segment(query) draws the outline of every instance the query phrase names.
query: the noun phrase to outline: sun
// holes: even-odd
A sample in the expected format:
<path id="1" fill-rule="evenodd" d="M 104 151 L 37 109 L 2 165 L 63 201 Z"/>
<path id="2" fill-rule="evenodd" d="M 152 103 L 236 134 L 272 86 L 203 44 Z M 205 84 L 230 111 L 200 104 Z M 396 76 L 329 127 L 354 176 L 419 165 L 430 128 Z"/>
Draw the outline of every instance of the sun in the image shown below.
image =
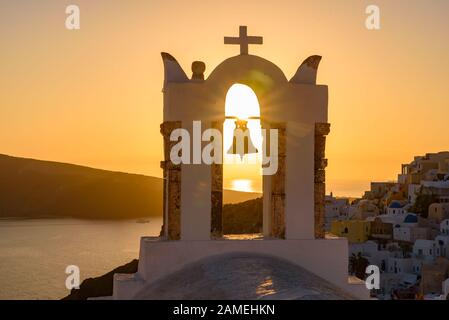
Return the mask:
<path id="1" fill-rule="evenodd" d="M 237 83 L 231 86 L 226 95 L 225 112 L 226 116 L 232 116 L 237 117 L 240 119 L 247 119 L 250 117 L 260 117 L 260 109 L 258 100 L 256 95 L 250 87 L 246 85 Z"/>

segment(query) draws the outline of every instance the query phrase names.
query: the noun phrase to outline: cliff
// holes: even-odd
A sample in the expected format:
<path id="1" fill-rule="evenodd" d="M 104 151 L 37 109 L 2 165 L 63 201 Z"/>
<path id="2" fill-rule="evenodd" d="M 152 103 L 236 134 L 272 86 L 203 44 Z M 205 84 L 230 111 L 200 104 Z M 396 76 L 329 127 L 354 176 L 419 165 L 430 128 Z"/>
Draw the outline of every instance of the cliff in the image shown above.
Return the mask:
<path id="1" fill-rule="evenodd" d="M 136 259 L 129 263 L 119 267 L 102 276 L 94 278 L 89 278 L 83 281 L 80 286 L 80 289 L 72 289 L 71 293 L 67 296 L 61 300 L 87 300 L 87 298 L 99 297 L 108 296 L 112 296 L 113 292 L 113 277 L 115 273 L 129 274 L 137 272 L 138 264 L 138 260 Z"/>

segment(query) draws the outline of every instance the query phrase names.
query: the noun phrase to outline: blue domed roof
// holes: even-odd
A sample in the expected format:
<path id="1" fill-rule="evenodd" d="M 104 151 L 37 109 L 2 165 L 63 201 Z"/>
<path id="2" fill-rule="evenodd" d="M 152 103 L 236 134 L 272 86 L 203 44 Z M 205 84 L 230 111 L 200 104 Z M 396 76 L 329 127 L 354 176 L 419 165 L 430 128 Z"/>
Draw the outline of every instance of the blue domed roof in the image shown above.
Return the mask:
<path id="1" fill-rule="evenodd" d="M 389 208 L 396 209 L 402 208 L 404 206 L 398 201 L 392 201 L 389 207 Z"/>
<path id="2" fill-rule="evenodd" d="M 412 214 L 409 214 L 405 217 L 404 222 L 405 223 L 418 223 L 418 218 L 417 216 Z"/>

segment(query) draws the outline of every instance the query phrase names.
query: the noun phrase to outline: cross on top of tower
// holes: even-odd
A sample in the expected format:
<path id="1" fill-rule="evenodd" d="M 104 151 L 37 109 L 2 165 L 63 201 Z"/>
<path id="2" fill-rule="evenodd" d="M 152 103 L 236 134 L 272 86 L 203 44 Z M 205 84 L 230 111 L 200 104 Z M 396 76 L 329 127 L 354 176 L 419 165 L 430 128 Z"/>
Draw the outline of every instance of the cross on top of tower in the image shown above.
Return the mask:
<path id="1" fill-rule="evenodd" d="M 251 44 L 263 44 L 263 37 L 259 36 L 248 36 L 247 33 L 247 26 L 240 26 L 239 29 L 239 37 L 224 37 L 224 44 L 236 44 L 240 45 L 240 54 L 243 55 L 247 55 L 248 53 L 248 45 Z"/>

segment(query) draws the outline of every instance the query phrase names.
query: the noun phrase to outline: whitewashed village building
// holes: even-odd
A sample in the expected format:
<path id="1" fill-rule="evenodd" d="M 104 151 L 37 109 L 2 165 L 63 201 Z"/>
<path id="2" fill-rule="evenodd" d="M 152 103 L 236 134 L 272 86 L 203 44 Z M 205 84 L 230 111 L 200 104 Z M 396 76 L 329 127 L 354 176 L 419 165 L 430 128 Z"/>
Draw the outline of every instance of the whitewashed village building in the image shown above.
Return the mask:
<path id="1" fill-rule="evenodd" d="M 440 225 L 440 230 L 441 234 L 445 235 L 449 235 L 449 219 L 446 219 L 442 221 Z"/>
<path id="2" fill-rule="evenodd" d="M 407 242 L 413 244 L 416 240 L 421 239 L 429 239 L 430 231 L 429 233 L 429 228 L 425 227 L 420 227 L 419 224 L 417 215 L 413 214 L 407 214 L 401 223 L 395 223 L 393 230 L 393 239 L 397 241 Z"/>
<path id="3" fill-rule="evenodd" d="M 347 219 L 348 217 L 349 209 L 350 207 L 348 198 L 336 198 L 332 195 L 325 195 L 325 230 L 328 231 L 330 230 L 332 221 L 336 220 Z"/>
<path id="4" fill-rule="evenodd" d="M 402 165 L 402 172 L 398 176 L 398 182 L 371 182 L 371 190 L 365 193 L 364 200 L 378 205 L 380 209 L 385 207 L 385 213 L 374 217 L 366 217 L 366 221 L 380 220 L 384 223 L 392 226 L 392 237 L 377 238 L 370 236 L 378 242 L 371 241 L 350 245 L 350 254 L 355 254 L 359 252 L 372 264 L 378 265 L 382 271 L 381 282 L 382 292 L 387 300 L 392 290 L 416 287 L 419 283 L 419 290 L 427 298 L 445 296 L 445 277 L 449 276 L 448 270 L 449 214 L 449 152 L 439 152 L 417 157 L 409 164 Z M 426 196 L 432 196 L 436 201 L 429 206 L 427 218 L 409 212 L 417 200 L 421 195 Z M 442 279 L 443 285 L 438 284 L 438 279 Z"/>
<path id="5" fill-rule="evenodd" d="M 388 208 L 387 209 L 387 214 L 392 215 L 402 215 L 406 213 L 407 212 L 406 208 L 406 204 L 402 203 L 398 201 L 392 201 Z"/>

